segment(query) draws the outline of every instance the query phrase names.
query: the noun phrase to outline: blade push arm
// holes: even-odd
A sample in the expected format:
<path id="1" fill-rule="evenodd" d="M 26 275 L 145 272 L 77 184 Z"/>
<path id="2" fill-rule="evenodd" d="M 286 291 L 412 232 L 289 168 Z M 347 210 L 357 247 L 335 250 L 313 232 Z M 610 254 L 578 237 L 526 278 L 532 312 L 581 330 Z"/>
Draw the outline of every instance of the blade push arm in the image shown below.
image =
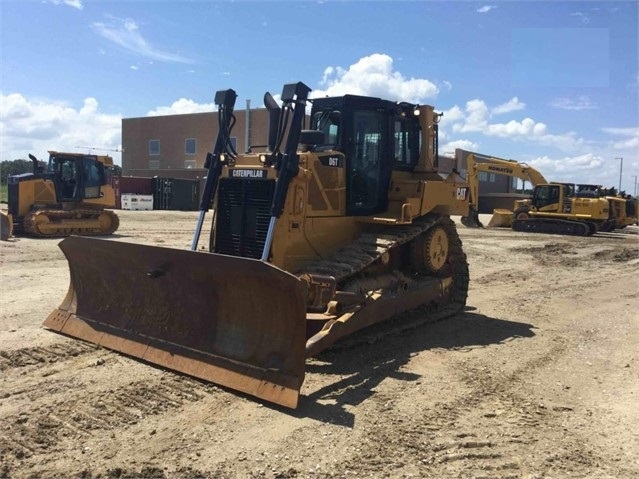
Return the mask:
<path id="1" fill-rule="evenodd" d="M 216 191 L 223 164 L 223 153 L 232 157 L 236 154 L 230 141 L 230 133 L 234 124 L 233 110 L 237 95 L 234 90 L 229 89 L 216 92 L 214 103 L 218 106 L 218 132 L 215 146 L 213 152 L 208 152 L 205 166 L 208 170 L 206 181 L 199 208 L 200 213 L 198 221 L 191 246 L 191 250 L 196 251 L 197 245 L 202 227 L 205 214 L 208 210 Z"/>
<path id="2" fill-rule="evenodd" d="M 283 87 L 282 100 L 286 109 L 293 109 L 293 115 L 284 152 L 275 165 L 279 173 L 271 206 L 271 216 L 266 239 L 261 259 L 266 262 L 269 254 L 276 222 L 283 210 L 290 182 L 299 172 L 299 159 L 297 153 L 297 148 L 304 123 L 306 102 L 311 89 L 302 82 L 288 84 Z"/>

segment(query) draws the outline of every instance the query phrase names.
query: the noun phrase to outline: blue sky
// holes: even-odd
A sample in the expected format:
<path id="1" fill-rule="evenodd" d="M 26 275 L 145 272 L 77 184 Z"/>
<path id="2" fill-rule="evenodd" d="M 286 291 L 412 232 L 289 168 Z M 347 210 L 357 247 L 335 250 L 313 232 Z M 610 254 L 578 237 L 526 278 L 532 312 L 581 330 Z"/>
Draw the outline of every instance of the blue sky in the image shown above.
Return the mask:
<path id="1" fill-rule="evenodd" d="M 0 159 L 26 158 L 29 152 L 44 158 L 48 149 L 83 151 L 77 147 L 117 150 L 121 142 L 121 118 L 213 110 L 214 91 L 233 87 L 238 93 L 238 109 L 250 98 L 252 107 L 260 107 L 265 90 L 279 95 L 284 84 L 303 80 L 317 96 L 351 93 L 430 104 L 443 113 L 439 153 L 449 153 L 457 147 L 533 164 L 550 180 L 598 183 L 617 187 L 623 157 L 622 188 L 632 193 L 639 170 L 638 1 L 487 1 L 189 1 L 5 0 L 0 3 Z"/>

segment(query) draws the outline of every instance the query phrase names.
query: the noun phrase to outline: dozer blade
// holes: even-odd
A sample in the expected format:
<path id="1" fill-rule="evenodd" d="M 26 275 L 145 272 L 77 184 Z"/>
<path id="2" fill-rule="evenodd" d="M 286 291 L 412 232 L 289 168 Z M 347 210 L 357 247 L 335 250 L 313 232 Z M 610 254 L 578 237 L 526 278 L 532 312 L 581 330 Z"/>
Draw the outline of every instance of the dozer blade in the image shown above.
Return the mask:
<path id="1" fill-rule="evenodd" d="M 505 209 L 495 209 L 491 218 L 488 224 L 489 227 L 512 227 L 512 218 L 513 212 L 509 210 Z"/>
<path id="2" fill-rule="evenodd" d="M 306 283 L 296 277 L 265 262 L 216 254 L 125 243 L 104 239 L 69 237 L 59 243 L 69 263 L 71 284 L 65 300 L 43 323 L 44 327 L 178 371 L 288 407 L 295 408 L 304 376 L 305 348 Z"/>
<path id="3" fill-rule="evenodd" d="M 0 240 L 4 241 L 8 241 L 13 234 L 13 226 L 12 215 L 5 213 L 0 211 Z"/>

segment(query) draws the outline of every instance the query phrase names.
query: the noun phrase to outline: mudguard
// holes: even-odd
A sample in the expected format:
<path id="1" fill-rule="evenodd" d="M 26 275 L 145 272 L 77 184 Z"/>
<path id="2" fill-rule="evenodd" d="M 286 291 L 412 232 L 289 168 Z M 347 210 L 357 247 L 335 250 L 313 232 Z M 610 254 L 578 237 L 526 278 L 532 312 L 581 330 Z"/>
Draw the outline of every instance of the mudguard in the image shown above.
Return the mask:
<path id="1" fill-rule="evenodd" d="M 43 323 L 44 327 L 162 366 L 178 371 L 291 408 L 296 407 L 304 375 L 307 284 L 293 275 L 262 261 L 201 252 L 127 243 L 97 238 L 69 237 L 60 242 L 59 246 L 68 260 L 70 272 L 70 288 L 64 301 Z"/>

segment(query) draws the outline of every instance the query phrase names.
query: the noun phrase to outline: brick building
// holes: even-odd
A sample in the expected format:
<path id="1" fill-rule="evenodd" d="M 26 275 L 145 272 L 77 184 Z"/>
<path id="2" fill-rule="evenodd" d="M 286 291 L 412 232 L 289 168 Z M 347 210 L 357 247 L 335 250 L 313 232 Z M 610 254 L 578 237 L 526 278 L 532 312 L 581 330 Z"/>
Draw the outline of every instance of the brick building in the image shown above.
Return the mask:
<path id="1" fill-rule="evenodd" d="M 218 112 L 199 113 L 131 118 L 122 119 L 122 171 L 123 176 L 166 177 L 195 179 L 207 175 L 203 168 L 207 153 L 213 150 L 218 130 Z M 234 110 L 236 121 L 231 133 L 231 140 L 238 153 L 248 152 L 250 147 L 253 151 L 263 151 L 267 142 L 268 126 L 268 111 L 264 108 L 247 110 Z"/>
<path id="2" fill-rule="evenodd" d="M 131 118 L 122 119 L 122 176 L 184 178 L 202 180 L 206 175 L 204 164 L 208 152 L 212 151 L 216 140 L 218 128 L 218 112 L 199 113 Z M 236 109 L 234 113 L 236 121 L 231 133 L 231 140 L 238 153 L 264 151 L 268 136 L 268 111 L 264 108 L 251 109 L 248 101 L 245 109 Z M 517 182 L 515 178 L 491 173 L 480 173 L 480 189 L 479 208 L 481 213 L 491 213 L 493 208 L 511 208 L 515 198 L 522 198 L 521 194 L 516 193 Z M 466 177 L 466 157 L 473 152 L 457 149 L 454 157 L 440 155 L 438 159 L 439 165 L 439 173 L 445 176 L 455 168 Z M 474 153 L 481 162 L 482 154 Z"/>

